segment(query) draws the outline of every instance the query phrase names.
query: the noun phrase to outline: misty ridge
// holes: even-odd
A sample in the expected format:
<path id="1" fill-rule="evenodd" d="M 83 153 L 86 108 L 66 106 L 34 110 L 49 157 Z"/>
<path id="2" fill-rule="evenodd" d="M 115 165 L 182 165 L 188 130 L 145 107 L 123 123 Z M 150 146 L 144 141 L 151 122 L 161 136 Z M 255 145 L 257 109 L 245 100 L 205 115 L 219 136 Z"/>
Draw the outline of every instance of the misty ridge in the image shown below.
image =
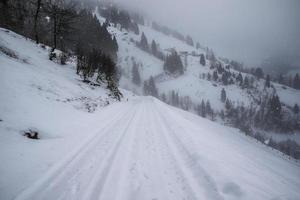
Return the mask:
<path id="1" fill-rule="evenodd" d="M 185 1 L 179 0 L 171 0 L 161 1 L 155 0 L 151 1 L 145 0 L 138 1 L 134 0 L 114 0 L 118 3 L 125 7 L 137 10 L 143 13 L 162 24 L 186 34 L 191 35 L 195 40 L 199 41 L 202 45 L 207 46 L 215 50 L 219 56 L 237 60 L 250 67 L 266 67 L 266 70 L 270 71 L 274 70 L 266 66 L 266 62 L 271 62 L 275 64 L 278 60 L 282 66 L 279 68 L 275 67 L 275 71 L 286 73 L 292 69 L 299 69 L 300 47 L 300 16 L 299 12 L 300 8 L 300 2 L 296 0 L 281 1 L 279 0 L 248 1 L 228 0 L 229 1 L 215 0 L 210 1 L 202 0 L 189 0 Z"/>

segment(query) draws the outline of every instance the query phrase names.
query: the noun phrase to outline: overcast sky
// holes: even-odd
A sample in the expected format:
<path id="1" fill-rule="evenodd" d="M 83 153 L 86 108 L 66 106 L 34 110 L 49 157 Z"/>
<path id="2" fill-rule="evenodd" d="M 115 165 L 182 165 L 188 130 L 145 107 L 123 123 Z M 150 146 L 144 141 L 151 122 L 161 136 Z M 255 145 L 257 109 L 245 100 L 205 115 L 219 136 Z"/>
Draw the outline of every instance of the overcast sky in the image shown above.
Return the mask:
<path id="1" fill-rule="evenodd" d="M 276 53 L 291 55 L 300 57 L 300 0 L 115 0 L 115 2 L 120 2 L 125 5 L 133 8 L 141 10 L 151 17 L 155 20 L 178 30 L 184 33 L 188 33 L 202 44 L 212 48 L 220 55 L 239 60 L 249 64 L 259 64 L 264 58 Z"/>

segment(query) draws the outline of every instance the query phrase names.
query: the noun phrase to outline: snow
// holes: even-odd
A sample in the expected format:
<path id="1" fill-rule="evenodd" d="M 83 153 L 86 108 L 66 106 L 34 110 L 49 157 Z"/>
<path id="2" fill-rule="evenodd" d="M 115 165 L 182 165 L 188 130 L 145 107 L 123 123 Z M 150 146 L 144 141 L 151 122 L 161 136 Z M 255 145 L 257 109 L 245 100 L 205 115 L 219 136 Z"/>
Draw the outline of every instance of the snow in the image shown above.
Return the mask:
<path id="1" fill-rule="evenodd" d="M 141 199 L 163 200 L 192 199 L 222 199 L 293 200 L 300 199 L 300 167 L 299 163 L 241 133 L 237 130 L 215 123 L 192 114 L 169 106 L 151 97 L 137 97 L 124 90 L 125 97 L 122 102 L 116 102 L 108 97 L 108 91 L 103 87 L 92 87 L 82 83 L 75 73 L 74 63 L 62 66 L 48 60 L 48 51 L 36 45 L 31 41 L 0 28 L 0 46 L 12 50 L 19 58 L 12 58 L 0 52 L 0 120 L 0 199 L 34 200 L 61 199 L 120 199 L 124 200 Z M 198 78 L 199 73 L 207 72 L 208 68 L 199 66 L 197 57 L 189 56 L 189 66 L 185 75 L 177 78 L 170 78 L 158 83 L 160 90 L 166 92 L 174 89 L 185 95 L 189 95 L 195 100 L 209 99 L 215 107 L 222 108 L 219 98 L 221 88 L 213 86 L 210 82 Z M 163 62 L 136 48 L 130 40 L 132 33 L 126 34 L 110 26 L 110 30 L 116 34 L 120 48 L 118 65 L 128 72 L 128 77 L 122 76 L 121 85 L 133 88 L 130 81 L 131 57 L 135 57 L 137 61 L 143 63 L 142 74 L 143 79 L 161 74 Z M 171 43 L 184 51 L 193 48 L 179 42 L 172 41 L 146 27 L 141 29 L 149 34 L 149 38 L 155 38 L 164 49 Z M 247 103 L 247 94 L 235 86 L 226 86 L 230 98 Z M 23 136 L 23 132 L 31 128 L 39 130 L 41 140 L 31 140 Z M 290 92 L 290 99 L 295 99 L 294 93 Z"/>
<path id="2" fill-rule="evenodd" d="M 292 160 L 288 160 L 275 151 L 237 132 L 237 130 L 219 125 L 189 113 L 171 107 L 151 97 L 141 97 L 119 105 L 108 106 L 104 116 L 100 114 L 97 118 L 108 117 L 97 126 L 99 129 L 87 141 L 74 148 L 74 152 L 67 155 L 65 159 L 57 163 L 33 185 L 19 195 L 17 199 L 106 199 L 242 199 L 299 199 L 300 175 L 299 164 Z M 116 107 L 120 110 L 116 116 Z"/>

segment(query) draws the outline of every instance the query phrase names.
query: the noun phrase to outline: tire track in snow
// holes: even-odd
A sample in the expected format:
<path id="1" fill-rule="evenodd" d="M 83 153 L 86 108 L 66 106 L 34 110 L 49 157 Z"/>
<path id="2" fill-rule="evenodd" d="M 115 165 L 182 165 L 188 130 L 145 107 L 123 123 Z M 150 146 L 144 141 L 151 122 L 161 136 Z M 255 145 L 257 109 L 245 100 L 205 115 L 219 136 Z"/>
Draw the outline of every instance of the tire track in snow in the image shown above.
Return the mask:
<path id="1" fill-rule="evenodd" d="M 158 147 L 159 156 L 161 157 L 164 173 L 166 177 L 165 180 L 167 183 L 168 189 L 170 193 L 169 195 L 171 200 L 178 199 L 191 200 L 195 200 L 197 199 L 196 195 L 186 177 L 175 156 L 171 150 L 168 143 L 163 131 L 165 131 L 160 124 L 160 117 L 158 116 L 156 111 L 152 108 L 153 109 L 149 109 L 149 113 L 151 113 L 151 120 L 153 124 L 151 133 L 154 133 L 154 137 L 155 142 Z"/>
<path id="2" fill-rule="evenodd" d="M 132 147 L 131 142 L 132 144 L 132 135 L 135 131 L 128 131 L 133 127 L 134 121 L 136 124 L 138 113 L 142 112 L 139 109 L 135 108 L 136 109 L 133 113 L 129 120 L 122 131 L 120 138 L 118 138 L 115 144 L 103 161 L 103 165 L 99 166 L 99 169 L 95 172 L 94 177 L 89 184 L 89 185 L 82 198 L 83 200 L 96 199 L 101 199 L 105 200 L 108 199 L 121 199 L 117 196 L 120 195 L 120 180 L 123 175 L 124 177 L 124 173 L 123 167 L 128 166 L 126 158 L 128 153 L 128 148 Z M 118 173 L 118 176 L 114 175 Z M 140 105 L 137 106 L 140 107 Z"/>
<path id="3" fill-rule="evenodd" d="M 95 170 L 95 166 L 102 162 L 100 156 L 96 157 L 97 154 L 104 155 L 110 148 L 115 139 L 116 135 L 118 135 L 118 131 L 112 129 L 118 127 L 117 125 L 124 121 L 128 115 L 133 115 L 131 105 L 127 110 L 123 110 L 116 114 L 114 118 L 103 124 L 101 134 L 97 134 L 90 138 L 84 144 L 65 159 L 54 166 L 43 178 L 39 180 L 32 186 L 19 195 L 16 199 L 19 200 L 26 199 L 30 200 L 37 199 L 80 199 L 80 195 L 76 195 L 86 187 L 89 178 L 93 175 L 93 171 Z M 74 188 L 73 183 L 77 185 L 78 188 Z"/>
<path id="4" fill-rule="evenodd" d="M 178 136 L 176 133 L 177 131 L 172 128 L 172 124 L 165 118 L 167 117 L 172 118 L 172 116 L 167 112 L 162 111 L 158 112 L 159 108 L 153 108 L 157 113 L 157 118 L 161 119 L 156 121 L 160 123 L 161 129 L 166 138 L 166 142 L 170 145 L 167 145 L 172 149 L 173 155 L 177 160 L 181 164 L 177 164 L 182 167 L 185 166 L 189 173 L 186 173 L 187 170 L 182 169 L 183 172 L 185 172 L 186 177 L 189 177 L 189 182 L 195 193 L 199 195 L 198 199 L 200 198 L 218 200 L 223 198 L 219 192 L 215 183 L 212 177 L 206 172 L 204 168 L 202 168 L 195 153 L 190 151 L 187 146 L 192 144 L 184 144 L 182 140 Z M 194 187 L 192 183 L 196 183 L 198 185 L 198 189 Z M 204 192 L 204 196 L 197 191 L 201 191 Z M 180 134 L 184 135 L 187 134 L 183 132 Z M 176 124 L 176 121 L 171 122 Z"/>

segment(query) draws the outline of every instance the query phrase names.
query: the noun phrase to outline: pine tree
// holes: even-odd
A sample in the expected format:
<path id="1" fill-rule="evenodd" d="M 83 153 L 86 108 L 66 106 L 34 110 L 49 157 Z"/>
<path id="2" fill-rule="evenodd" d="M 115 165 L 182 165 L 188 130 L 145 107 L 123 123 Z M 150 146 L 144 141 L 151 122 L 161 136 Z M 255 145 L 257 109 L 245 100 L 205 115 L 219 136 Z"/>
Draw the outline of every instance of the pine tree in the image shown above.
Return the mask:
<path id="1" fill-rule="evenodd" d="M 269 101 L 270 110 L 271 112 L 274 116 L 275 117 L 279 117 L 281 113 L 281 103 L 279 97 L 280 96 L 274 95 Z"/>
<path id="2" fill-rule="evenodd" d="M 200 63 L 203 67 L 204 66 L 206 65 L 206 61 L 203 53 L 202 55 L 201 53 L 200 58 Z"/>
<path id="3" fill-rule="evenodd" d="M 192 38 L 190 37 L 192 36 L 187 36 L 186 39 L 186 43 L 191 46 L 194 46 L 194 43 Z"/>
<path id="4" fill-rule="evenodd" d="M 293 108 L 293 110 L 294 114 L 298 115 L 299 113 L 299 108 L 298 104 L 295 104 Z"/>
<path id="5" fill-rule="evenodd" d="M 113 49 L 116 53 L 117 52 L 119 47 L 118 46 L 117 40 L 115 36 L 113 38 Z"/>
<path id="6" fill-rule="evenodd" d="M 205 118 L 206 116 L 206 108 L 204 100 L 202 100 L 201 103 L 201 116 Z"/>
<path id="7" fill-rule="evenodd" d="M 173 74 L 177 73 L 182 74 L 184 73 L 184 70 L 182 62 L 180 57 L 175 50 L 174 52 L 173 50 L 172 54 L 167 56 L 164 65 L 164 70 L 168 72 Z"/>
<path id="8" fill-rule="evenodd" d="M 278 83 L 283 84 L 284 82 L 284 77 L 281 73 L 278 78 Z"/>
<path id="9" fill-rule="evenodd" d="M 264 77 L 264 73 L 262 69 L 260 68 L 256 68 L 254 74 L 258 79 L 260 79 Z"/>
<path id="10" fill-rule="evenodd" d="M 300 81 L 299 74 L 297 73 L 294 78 L 293 83 L 293 87 L 298 90 L 300 90 Z"/>
<path id="11" fill-rule="evenodd" d="M 227 98 L 225 89 L 223 88 L 221 92 L 221 100 L 224 104 Z"/>
<path id="12" fill-rule="evenodd" d="M 157 45 L 155 41 L 153 40 L 152 39 L 151 50 L 152 54 L 155 56 L 159 55 L 158 54 Z"/>
<path id="13" fill-rule="evenodd" d="M 243 77 L 241 73 L 239 73 L 236 79 L 237 82 L 239 82 L 239 85 L 242 86 L 243 84 Z"/>
<path id="14" fill-rule="evenodd" d="M 250 83 L 249 85 L 249 79 L 247 75 L 244 79 L 243 88 L 249 88 Z"/>
<path id="15" fill-rule="evenodd" d="M 140 45 L 141 49 L 147 52 L 149 51 L 149 48 L 148 41 L 143 31 L 141 38 Z"/>
<path id="16" fill-rule="evenodd" d="M 216 81 L 218 80 L 218 75 L 217 71 L 214 71 L 213 74 L 213 80 Z"/>
<path id="17" fill-rule="evenodd" d="M 213 116 L 213 111 L 211 107 L 210 102 L 208 99 L 205 106 L 206 112 L 206 114 L 209 115 Z"/>
<path id="18" fill-rule="evenodd" d="M 225 72 L 222 74 L 222 78 L 221 78 L 224 85 L 228 85 L 229 81 L 228 82 L 229 76 L 229 74 Z"/>
<path id="19" fill-rule="evenodd" d="M 271 84 L 270 83 L 270 75 L 268 75 L 266 76 L 265 87 L 270 88 Z"/>
<path id="20" fill-rule="evenodd" d="M 141 79 L 137 63 L 135 62 L 133 63 L 132 72 L 132 79 L 133 83 L 139 86 L 140 86 L 141 82 Z"/>
<path id="21" fill-rule="evenodd" d="M 157 88 L 155 84 L 154 78 L 151 76 L 149 80 L 148 87 L 149 85 L 149 95 L 156 97 L 158 97 L 158 92 Z"/>

